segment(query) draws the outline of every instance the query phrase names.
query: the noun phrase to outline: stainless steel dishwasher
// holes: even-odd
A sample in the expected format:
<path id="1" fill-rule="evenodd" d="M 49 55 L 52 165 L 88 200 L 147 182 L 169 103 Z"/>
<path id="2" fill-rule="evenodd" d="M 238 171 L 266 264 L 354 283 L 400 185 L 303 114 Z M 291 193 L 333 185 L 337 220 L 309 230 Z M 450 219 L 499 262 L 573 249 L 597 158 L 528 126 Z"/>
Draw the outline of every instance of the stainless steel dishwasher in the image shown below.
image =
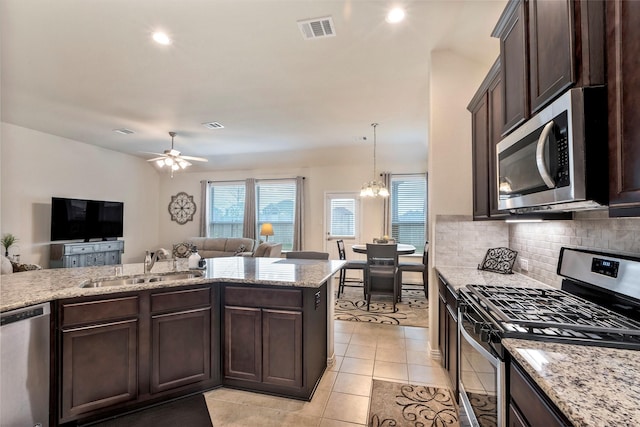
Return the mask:
<path id="1" fill-rule="evenodd" d="M 0 427 L 10 427 L 49 426 L 50 336 L 50 302 L 14 310 L 0 314 Z"/>

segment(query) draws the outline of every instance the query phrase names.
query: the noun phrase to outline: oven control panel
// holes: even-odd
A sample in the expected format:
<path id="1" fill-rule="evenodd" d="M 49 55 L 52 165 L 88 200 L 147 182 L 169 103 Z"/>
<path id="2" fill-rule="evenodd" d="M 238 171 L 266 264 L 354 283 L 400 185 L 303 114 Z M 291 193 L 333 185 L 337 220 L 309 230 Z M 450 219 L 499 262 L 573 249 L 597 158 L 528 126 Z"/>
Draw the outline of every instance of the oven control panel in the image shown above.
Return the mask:
<path id="1" fill-rule="evenodd" d="M 620 262 L 616 261 L 595 257 L 592 259 L 591 272 L 596 273 L 615 278 L 617 278 Z"/>

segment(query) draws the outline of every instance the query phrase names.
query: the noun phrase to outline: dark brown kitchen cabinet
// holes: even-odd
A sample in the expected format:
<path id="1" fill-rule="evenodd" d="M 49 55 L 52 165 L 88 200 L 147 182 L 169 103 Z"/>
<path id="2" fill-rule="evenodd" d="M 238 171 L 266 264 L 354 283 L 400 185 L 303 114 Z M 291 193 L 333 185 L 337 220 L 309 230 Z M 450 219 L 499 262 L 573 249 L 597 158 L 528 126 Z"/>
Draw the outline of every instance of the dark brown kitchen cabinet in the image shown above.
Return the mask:
<path id="1" fill-rule="evenodd" d="M 262 391 L 297 398 L 309 399 L 326 365 L 326 283 L 319 289 L 290 289 L 227 285 L 224 290 L 224 334 L 223 383 L 228 386 Z"/>
<path id="2" fill-rule="evenodd" d="M 458 401 L 459 395 L 459 390 L 458 386 L 459 374 L 458 347 L 459 348 L 458 336 L 457 293 L 445 283 L 447 282 L 438 274 L 439 296 L 439 345 L 442 356 L 442 365 L 446 369 L 456 401 Z"/>
<path id="3" fill-rule="evenodd" d="M 509 427 L 532 426 L 559 427 L 568 426 L 573 425 L 549 399 L 539 388 L 522 367 L 519 366 L 515 360 L 511 359 L 509 365 L 509 375 L 508 386 L 509 394 L 507 403 L 509 407 L 507 424 Z"/>
<path id="4" fill-rule="evenodd" d="M 508 133 L 544 107 L 571 86 L 586 86 L 601 85 L 605 83 L 604 56 L 604 0 L 561 0 L 551 1 L 529 0 L 510 0 L 491 35 L 500 38 L 500 55 L 502 66 L 504 120 L 502 134 Z"/>
<path id="5" fill-rule="evenodd" d="M 215 309 L 218 303 L 217 288 L 205 285 L 189 288 L 124 293 L 113 296 L 86 297 L 58 301 L 56 315 L 56 335 L 57 419 L 60 424 L 82 421 L 91 421 L 191 392 L 209 389 L 220 384 L 219 347 L 219 322 Z"/>
<path id="6" fill-rule="evenodd" d="M 73 420 L 107 407 L 136 400 L 138 395 L 137 377 L 138 373 L 137 346 L 139 324 L 138 319 L 138 296 L 110 298 L 95 301 L 67 302 L 61 303 L 61 325 L 60 336 L 62 351 L 60 370 L 60 420 L 64 422 Z"/>
<path id="7" fill-rule="evenodd" d="M 638 105 L 638 95 L 640 91 L 640 25 L 640 2 L 632 1 L 610 0 L 606 4 L 607 41 L 608 108 L 610 188 L 610 208 L 609 213 L 611 217 L 640 216 L 640 109 Z"/>
<path id="8" fill-rule="evenodd" d="M 151 294 L 151 353 L 150 390 L 151 394 L 162 392 L 186 385 L 211 380 L 212 373 L 211 289 L 207 287 L 195 289 L 157 292 Z"/>
<path id="9" fill-rule="evenodd" d="M 502 83 L 500 71 L 500 60 L 498 59 L 494 64 L 487 75 L 467 108 L 472 114 L 473 199 L 473 219 L 495 219 L 507 216 L 508 212 L 498 210 L 496 147 L 501 138 L 502 121 Z"/>

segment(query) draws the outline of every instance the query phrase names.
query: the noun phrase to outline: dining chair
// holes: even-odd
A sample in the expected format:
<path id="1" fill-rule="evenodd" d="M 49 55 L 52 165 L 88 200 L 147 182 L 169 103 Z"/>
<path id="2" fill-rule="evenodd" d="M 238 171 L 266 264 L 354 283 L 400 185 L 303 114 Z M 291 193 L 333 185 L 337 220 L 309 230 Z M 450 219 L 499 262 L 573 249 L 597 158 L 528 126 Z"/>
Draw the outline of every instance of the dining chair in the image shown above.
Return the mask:
<path id="1" fill-rule="evenodd" d="M 363 297 L 366 297 L 366 290 L 364 284 L 364 273 L 367 263 L 365 260 L 347 260 L 346 255 L 344 241 L 342 240 L 337 240 L 339 259 L 347 262 L 340 271 L 339 276 L 339 284 L 337 297 L 339 298 L 341 293 L 344 293 L 344 287 L 363 287 Z M 348 270 L 356 270 L 362 272 L 363 278 L 361 279 L 347 278 L 346 274 Z"/>
<path id="2" fill-rule="evenodd" d="M 398 262 L 398 282 L 399 290 L 398 301 L 401 301 L 402 291 L 404 285 L 402 277 L 403 272 L 421 272 L 423 281 L 422 288 L 426 299 L 428 299 L 428 252 L 429 244 L 426 240 L 422 259 L 422 263 L 410 262 Z M 420 288 L 411 287 L 406 289 L 411 289 L 415 290 Z"/>
<path id="3" fill-rule="evenodd" d="M 329 253 L 324 252 L 308 251 L 291 251 L 286 253 L 286 259 L 308 259 L 325 260 L 329 260 Z"/>
<path id="4" fill-rule="evenodd" d="M 369 311 L 370 301 L 372 295 L 391 295 L 393 303 L 393 312 L 396 312 L 396 303 L 398 299 L 399 290 L 398 281 L 398 263 L 397 244 L 371 244 L 367 243 L 367 266 L 365 272 L 365 283 L 366 291 L 367 311 Z"/>

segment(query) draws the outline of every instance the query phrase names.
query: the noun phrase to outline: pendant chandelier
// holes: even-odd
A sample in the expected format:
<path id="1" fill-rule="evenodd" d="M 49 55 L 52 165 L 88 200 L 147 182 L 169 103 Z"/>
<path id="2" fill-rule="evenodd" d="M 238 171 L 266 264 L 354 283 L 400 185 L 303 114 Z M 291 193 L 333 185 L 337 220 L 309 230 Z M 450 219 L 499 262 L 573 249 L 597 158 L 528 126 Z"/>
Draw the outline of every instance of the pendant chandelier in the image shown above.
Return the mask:
<path id="1" fill-rule="evenodd" d="M 388 197 L 390 193 L 382 181 L 377 180 L 376 171 L 376 128 L 378 125 L 378 123 L 372 123 L 371 126 L 373 127 L 374 137 L 373 162 L 373 179 L 362 186 L 360 193 L 360 197 Z"/>

